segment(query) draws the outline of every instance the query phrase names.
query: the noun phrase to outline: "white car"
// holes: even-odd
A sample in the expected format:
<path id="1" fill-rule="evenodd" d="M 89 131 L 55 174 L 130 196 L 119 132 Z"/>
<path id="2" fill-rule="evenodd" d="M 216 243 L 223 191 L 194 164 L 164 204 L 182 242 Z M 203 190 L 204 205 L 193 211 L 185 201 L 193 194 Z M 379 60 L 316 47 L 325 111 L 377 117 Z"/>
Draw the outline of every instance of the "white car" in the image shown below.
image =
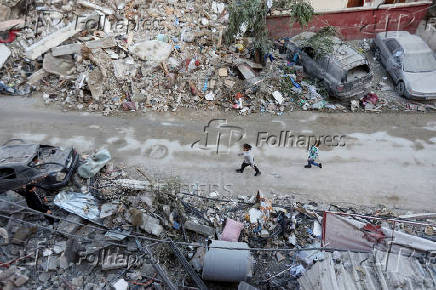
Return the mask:
<path id="1" fill-rule="evenodd" d="M 423 40 L 419 36 L 413 35 L 406 31 L 394 31 L 390 32 L 382 32 L 377 34 L 375 40 L 375 54 L 377 58 L 384 65 L 394 81 L 396 90 L 400 95 L 410 99 L 421 100 L 431 100 L 436 99 L 436 59 L 435 54 Z"/>

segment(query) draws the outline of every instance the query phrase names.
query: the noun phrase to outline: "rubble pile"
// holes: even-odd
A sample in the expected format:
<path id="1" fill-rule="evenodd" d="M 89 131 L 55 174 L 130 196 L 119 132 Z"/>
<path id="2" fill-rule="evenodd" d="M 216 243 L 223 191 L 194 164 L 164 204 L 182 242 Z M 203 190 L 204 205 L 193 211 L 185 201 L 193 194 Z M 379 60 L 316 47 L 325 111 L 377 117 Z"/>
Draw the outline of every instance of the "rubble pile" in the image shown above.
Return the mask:
<path id="1" fill-rule="evenodd" d="M 198 110 L 235 110 L 241 114 L 268 112 L 279 115 L 289 110 L 354 111 L 412 110 L 425 111 L 435 109 L 432 104 L 422 104 L 406 101 L 398 107 L 398 96 L 391 98 L 381 97 L 377 104 L 357 106 L 330 98 L 321 85 L 313 81 L 304 74 L 303 68 L 290 64 L 283 46 L 284 40 L 276 42 L 272 51 L 257 63 L 253 60 L 255 54 L 252 37 L 237 37 L 235 43 L 230 46 L 224 45 L 223 37 L 229 17 L 226 2 L 189 0 L 144 1 L 46 1 L 40 0 L 30 3 L 23 1 L 9 1 L 3 4 L 0 19 L 0 29 L 5 36 L 4 44 L 0 44 L 0 90 L 4 93 L 41 97 L 45 103 L 59 103 L 67 110 L 85 110 L 102 112 L 106 115 L 120 110 L 129 111 L 175 111 L 179 108 Z M 377 82 L 374 89 L 375 93 L 388 90 L 389 85 Z M 362 53 L 369 52 L 369 44 L 366 40 L 362 44 Z"/>
<path id="2" fill-rule="evenodd" d="M 145 289 L 149 286 L 155 289 L 185 287 L 196 287 L 201 289 L 220 287 L 220 282 L 235 282 L 230 288 L 255 286 L 262 289 L 298 287 L 299 283 L 307 287 L 306 271 L 314 271 L 331 259 L 338 262 L 348 256 L 347 252 L 332 252 L 329 245 L 322 246 L 321 240 L 334 238 L 331 242 L 340 243 L 346 238 L 337 239 L 335 232 L 324 234 L 326 213 L 338 213 L 336 219 L 341 222 L 340 214 L 359 214 L 349 222 L 365 224 L 362 234 L 350 239 L 362 236 L 364 242 L 388 239 L 380 227 L 389 228 L 388 221 L 394 219 L 434 221 L 436 213 L 415 214 L 401 210 L 392 210 L 384 207 L 374 208 L 297 201 L 292 194 L 286 196 L 273 194 L 267 196 L 259 192 L 230 197 L 216 191 L 211 192 L 199 190 L 194 185 L 182 189 L 179 178 L 161 178 L 139 168 L 132 172 L 125 168 L 114 166 L 107 151 L 102 150 L 94 154 L 82 155 L 82 160 L 70 183 L 59 191 L 45 193 L 50 210 L 46 215 L 54 218 L 54 222 L 43 218 L 44 214 L 26 206 L 24 199 L 12 190 L 0 195 L 0 243 L 0 284 L 5 289 L 22 286 L 31 289 L 45 288 L 122 289 Z M 406 236 L 415 248 L 435 247 L 434 225 L 423 227 L 415 223 L 397 224 L 395 231 Z M 374 224 L 366 224 L 365 215 L 376 219 Z M 426 280 L 425 289 L 435 287 L 430 280 Z"/>

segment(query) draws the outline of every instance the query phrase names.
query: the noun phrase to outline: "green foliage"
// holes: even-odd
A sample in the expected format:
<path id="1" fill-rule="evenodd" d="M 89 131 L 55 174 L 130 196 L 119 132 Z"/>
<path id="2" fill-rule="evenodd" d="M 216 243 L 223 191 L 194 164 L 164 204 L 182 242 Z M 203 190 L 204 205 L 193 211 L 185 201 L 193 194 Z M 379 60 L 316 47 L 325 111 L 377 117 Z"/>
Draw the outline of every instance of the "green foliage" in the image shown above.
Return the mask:
<path id="1" fill-rule="evenodd" d="M 303 27 L 307 26 L 308 24 L 312 19 L 314 14 L 314 10 L 310 3 L 306 2 L 307 1 L 303 1 L 301 2 L 297 2 L 293 4 L 290 6 L 291 12 L 292 21 L 291 26 L 292 26 L 294 21 L 296 21 Z"/>
<path id="2" fill-rule="evenodd" d="M 231 44 L 235 40 L 235 36 L 239 33 L 242 25 L 246 25 L 247 28 L 246 33 L 255 38 L 254 44 L 255 48 L 260 49 L 265 53 L 267 52 L 270 46 L 267 34 L 266 23 L 267 8 L 264 0 L 234 0 L 229 7 L 229 24 L 224 35 L 224 40 L 227 44 Z"/>
<path id="3" fill-rule="evenodd" d="M 315 57 L 318 58 L 333 53 L 335 44 L 333 39 L 331 38 L 336 35 L 336 30 L 335 28 L 331 26 L 327 26 L 318 31 L 315 35 L 308 39 L 304 45 L 306 47 L 310 47 L 314 49 Z"/>

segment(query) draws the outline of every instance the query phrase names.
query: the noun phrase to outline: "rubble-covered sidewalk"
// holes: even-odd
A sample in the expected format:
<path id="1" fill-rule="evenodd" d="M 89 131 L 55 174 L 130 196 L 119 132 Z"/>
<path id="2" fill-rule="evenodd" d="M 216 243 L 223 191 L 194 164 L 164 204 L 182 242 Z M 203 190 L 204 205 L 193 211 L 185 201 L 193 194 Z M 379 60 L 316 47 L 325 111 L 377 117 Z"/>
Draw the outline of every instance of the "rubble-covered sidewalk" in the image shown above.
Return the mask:
<path id="1" fill-rule="evenodd" d="M 77 171 L 69 184 L 60 190 L 45 192 L 45 200 L 51 211 L 47 216 L 55 219 L 53 224 L 39 211 L 29 208 L 21 196 L 12 191 L 0 194 L 0 233 L 2 245 L 0 249 L 0 282 L 6 290 L 14 287 L 37 288 L 114 289 L 176 289 L 180 288 L 207 289 L 233 288 L 246 289 L 296 288 L 335 289 L 341 285 L 349 290 L 367 285 L 370 289 L 389 288 L 406 285 L 410 288 L 434 289 L 436 285 L 432 252 L 436 251 L 435 225 L 436 213 L 413 213 L 397 209 L 359 207 L 355 206 L 298 202 L 294 197 L 267 196 L 261 193 L 244 193 L 236 198 L 225 196 L 219 192 L 201 192 L 194 187 L 182 188 L 179 178 L 152 175 L 145 169 L 120 167 L 111 162 L 109 152 L 104 150 L 91 154 L 83 154 Z M 414 273 L 408 272 L 409 268 L 416 269 Z"/>
<path id="2" fill-rule="evenodd" d="M 342 102 L 329 96 L 323 87 L 301 72 L 301 68 L 291 65 L 282 40 L 275 43 L 270 55 L 257 64 L 253 60 L 253 39 L 249 37 L 238 37 L 232 46 L 224 45 L 223 40 L 229 17 L 227 3 L 216 1 L 195 1 L 175 0 L 146 2 L 138 1 L 115 1 L 108 3 L 79 0 L 75 3 L 38 1 L 26 6 L 20 1 L 9 1 L 1 5 L 0 29 L 12 34 L 0 46 L 0 92 L 9 94 L 28 95 L 43 99 L 45 103 L 59 103 L 66 110 L 81 110 L 102 112 L 106 115 L 118 111 L 175 111 L 183 108 L 191 110 L 232 111 L 242 114 L 265 112 L 276 114 L 298 110 L 316 110 L 332 112 L 365 111 L 372 112 L 395 111 L 435 111 L 434 103 L 419 103 L 401 98 L 396 94 L 386 73 L 370 52 L 370 41 L 351 42 L 363 54 L 367 54 L 376 73 L 371 87 L 378 99 Z"/>

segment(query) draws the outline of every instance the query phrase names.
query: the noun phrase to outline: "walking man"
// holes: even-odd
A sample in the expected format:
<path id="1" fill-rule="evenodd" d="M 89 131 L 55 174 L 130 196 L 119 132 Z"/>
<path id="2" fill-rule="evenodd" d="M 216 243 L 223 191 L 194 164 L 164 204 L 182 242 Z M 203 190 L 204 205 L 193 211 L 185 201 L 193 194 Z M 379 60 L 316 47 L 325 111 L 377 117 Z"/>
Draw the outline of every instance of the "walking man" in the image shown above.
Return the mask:
<path id="1" fill-rule="evenodd" d="M 252 146 L 248 144 L 244 144 L 243 147 L 243 153 L 238 154 L 238 156 L 244 156 L 244 159 L 240 169 L 237 169 L 236 172 L 241 173 L 243 173 L 244 169 L 248 166 L 251 166 L 255 171 L 255 175 L 253 176 L 257 176 L 261 175 L 261 173 L 257 166 L 255 164 L 253 154 L 251 150 L 252 148 Z"/>
<path id="2" fill-rule="evenodd" d="M 314 161 L 318 158 L 319 154 L 319 150 L 316 145 L 312 145 L 309 150 L 308 163 L 309 164 L 305 165 L 305 168 L 311 168 L 313 164 L 315 166 L 322 168 L 322 163 L 317 163 Z"/>

